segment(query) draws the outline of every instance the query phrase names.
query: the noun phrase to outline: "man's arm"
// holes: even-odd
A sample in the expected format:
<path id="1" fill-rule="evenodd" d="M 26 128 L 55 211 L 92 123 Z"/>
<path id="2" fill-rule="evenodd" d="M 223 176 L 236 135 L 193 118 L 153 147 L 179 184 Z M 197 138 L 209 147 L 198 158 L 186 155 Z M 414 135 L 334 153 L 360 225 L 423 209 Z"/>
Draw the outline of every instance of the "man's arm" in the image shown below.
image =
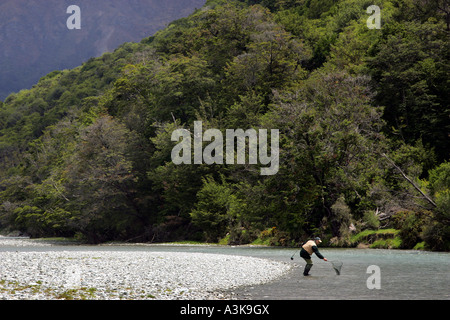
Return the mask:
<path id="1" fill-rule="evenodd" d="M 323 256 L 319 251 L 317 246 L 313 246 L 312 248 L 314 252 L 317 256 L 318 257 L 321 259 L 325 259 L 323 260 L 327 261 L 327 259 L 323 257 Z"/>

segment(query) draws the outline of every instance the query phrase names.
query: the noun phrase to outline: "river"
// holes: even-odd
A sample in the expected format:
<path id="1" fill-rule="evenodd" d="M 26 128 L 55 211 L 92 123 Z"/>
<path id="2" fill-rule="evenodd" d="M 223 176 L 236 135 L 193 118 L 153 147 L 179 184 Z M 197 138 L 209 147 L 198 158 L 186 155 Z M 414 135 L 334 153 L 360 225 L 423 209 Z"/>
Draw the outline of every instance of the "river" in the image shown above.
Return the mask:
<path id="1" fill-rule="evenodd" d="M 394 300 L 450 300 L 450 253 L 404 250 L 362 249 L 342 249 L 320 248 L 321 253 L 329 260 L 343 262 L 340 275 L 336 274 L 330 263 L 313 257 L 314 265 L 311 271 L 311 276 L 305 278 L 302 274 L 305 263 L 299 256 L 297 249 L 247 246 L 184 245 L 150 245 L 146 244 L 120 245 L 101 245 L 97 246 L 81 245 L 67 245 L 49 244 L 43 241 L 28 246 L 25 242 L 22 246 L 10 245 L 6 242 L 0 243 L 0 252 L 8 251 L 31 252 L 66 251 L 135 251 L 207 253 L 246 256 L 268 259 L 284 262 L 293 266 L 290 272 L 280 278 L 265 284 L 234 289 L 232 293 L 237 299 L 262 300 L 306 300 L 310 299 L 345 300 L 379 300 L 383 299 Z M 289 259 L 294 253 L 294 260 Z"/>

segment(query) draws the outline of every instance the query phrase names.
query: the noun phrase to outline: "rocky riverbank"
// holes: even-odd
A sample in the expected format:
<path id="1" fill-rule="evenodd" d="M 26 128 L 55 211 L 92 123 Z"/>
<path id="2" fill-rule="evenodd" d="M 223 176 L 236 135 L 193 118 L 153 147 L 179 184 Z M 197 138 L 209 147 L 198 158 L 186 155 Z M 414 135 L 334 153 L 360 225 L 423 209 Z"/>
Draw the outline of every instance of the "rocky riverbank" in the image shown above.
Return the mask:
<path id="1" fill-rule="evenodd" d="M 232 299 L 231 289 L 245 286 L 266 283 L 282 275 L 291 268 L 289 264 L 256 258 L 217 254 L 174 252 L 153 252 L 128 250 L 120 251 L 79 251 L 75 250 L 65 251 L 21 251 L 21 247 L 37 245 L 35 241 L 24 239 L 9 239 L 1 238 L 0 247 L 7 245 L 9 250 L 0 251 L 0 299 L 18 300 L 91 299 L 99 300 L 128 299 L 136 300 L 141 299 L 174 300 L 179 299 Z M 52 244 L 45 244 L 41 242 L 39 246 Z M 14 247 L 18 250 L 10 250 Z"/>

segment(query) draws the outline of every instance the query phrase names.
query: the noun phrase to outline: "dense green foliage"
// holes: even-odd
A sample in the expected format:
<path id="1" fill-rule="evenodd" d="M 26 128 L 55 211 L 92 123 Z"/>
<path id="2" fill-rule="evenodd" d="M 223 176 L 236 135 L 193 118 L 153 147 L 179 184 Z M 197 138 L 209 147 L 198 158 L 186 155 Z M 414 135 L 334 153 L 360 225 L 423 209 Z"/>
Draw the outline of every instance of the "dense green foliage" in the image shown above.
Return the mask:
<path id="1" fill-rule="evenodd" d="M 397 0 L 375 1 L 382 8 L 382 29 L 368 29 L 366 8 L 374 1 L 337 0 L 211 1 L 191 16 L 174 22 L 164 30 L 138 44 L 125 44 L 114 52 L 89 61 L 79 68 L 49 74 L 31 89 L 9 96 L 0 106 L 0 227 L 23 230 L 32 236 L 77 236 L 94 243 L 115 239 L 135 241 L 198 240 L 217 241 L 225 237 L 229 243 L 247 243 L 270 236 L 276 244 L 292 245 L 315 234 L 322 236 L 329 244 L 350 245 L 352 233 L 367 229 L 397 228 L 402 247 L 410 248 L 423 240 L 430 249 L 449 250 L 450 201 L 448 75 L 450 55 L 446 12 L 430 0 Z M 203 121 L 203 129 L 254 128 L 280 129 L 280 170 L 275 176 L 261 176 L 256 165 L 176 165 L 171 162 L 172 132 L 178 128 L 192 129 L 195 120 Z"/>

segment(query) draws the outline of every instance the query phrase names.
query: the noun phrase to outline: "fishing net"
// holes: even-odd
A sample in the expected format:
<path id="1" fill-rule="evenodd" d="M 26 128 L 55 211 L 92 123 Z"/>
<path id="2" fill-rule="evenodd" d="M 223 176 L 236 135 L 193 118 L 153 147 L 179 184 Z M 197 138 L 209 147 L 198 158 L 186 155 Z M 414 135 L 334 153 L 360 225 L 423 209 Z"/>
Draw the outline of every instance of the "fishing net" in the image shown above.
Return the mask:
<path id="1" fill-rule="evenodd" d="M 329 261 L 332 265 L 332 266 L 335 271 L 337 275 L 340 275 L 341 274 L 341 270 L 343 263 L 340 261 Z"/>

